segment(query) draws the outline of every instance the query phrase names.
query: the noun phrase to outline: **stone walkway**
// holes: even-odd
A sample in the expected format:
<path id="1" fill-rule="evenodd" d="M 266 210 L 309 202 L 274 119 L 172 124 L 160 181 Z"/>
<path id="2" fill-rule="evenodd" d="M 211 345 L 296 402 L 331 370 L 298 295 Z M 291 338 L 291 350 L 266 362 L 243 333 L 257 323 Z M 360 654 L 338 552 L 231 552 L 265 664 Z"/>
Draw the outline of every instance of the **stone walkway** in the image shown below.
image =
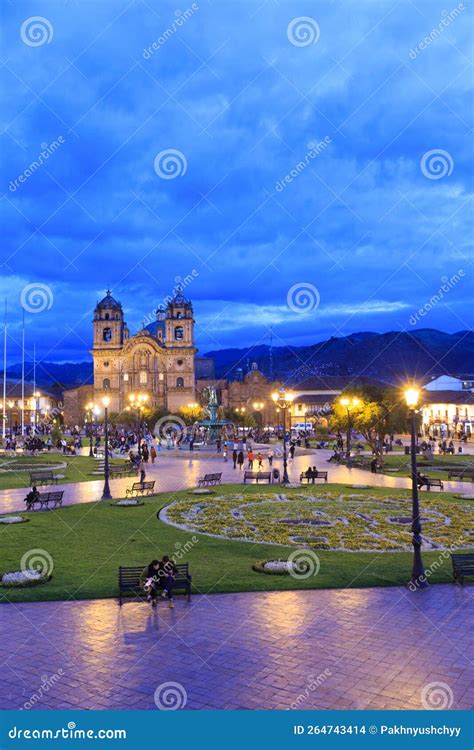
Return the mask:
<path id="1" fill-rule="evenodd" d="M 231 461 L 225 462 L 221 457 L 207 458 L 199 458 L 196 453 L 189 458 L 168 456 L 160 453 L 155 464 L 149 463 L 147 467 L 147 479 L 154 479 L 156 492 L 169 492 L 196 486 L 199 478 L 206 473 L 223 472 L 223 483 L 242 482 L 242 474 L 237 470 L 233 470 Z M 311 456 L 297 456 L 294 460 L 289 462 L 289 471 L 290 481 L 298 482 L 301 471 L 305 471 L 310 464 L 329 472 L 329 481 L 344 484 L 366 484 L 372 486 L 410 489 L 412 481 L 408 478 L 381 474 L 373 474 L 368 471 L 327 463 L 332 451 L 319 450 Z M 103 487 L 103 479 L 70 484 L 62 484 L 57 486 L 64 491 L 64 505 L 97 501 L 101 498 Z M 25 487 L 0 491 L 0 514 L 24 510 Z M 131 477 L 111 480 L 110 484 L 113 497 L 125 497 L 125 491 L 136 479 Z M 467 493 L 474 493 L 472 483 L 452 482 L 444 481 L 444 488 L 446 492 Z M 274 459 L 274 467 L 282 470 L 282 460 Z"/>
<path id="2" fill-rule="evenodd" d="M 474 676 L 472 669 L 472 588 L 441 584 L 414 594 L 403 588 L 356 589 L 194 596 L 190 604 L 178 597 L 173 611 L 162 600 L 154 611 L 145 603 L 128 602 L 121 608 L 112 600 L 2 605 L 0 625 L 0 709 L 152 709 L 169 699 L 188 709 L 374 709 L 473 708 Z"/>

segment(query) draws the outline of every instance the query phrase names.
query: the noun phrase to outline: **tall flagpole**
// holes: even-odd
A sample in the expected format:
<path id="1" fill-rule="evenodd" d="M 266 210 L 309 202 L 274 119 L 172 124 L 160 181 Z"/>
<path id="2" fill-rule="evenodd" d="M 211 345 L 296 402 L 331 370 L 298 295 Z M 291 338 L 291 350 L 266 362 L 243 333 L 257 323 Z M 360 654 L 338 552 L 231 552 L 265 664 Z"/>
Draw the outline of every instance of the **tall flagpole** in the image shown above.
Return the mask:
<path id="1" fill-rule="evenodd" d="M 6 382 L 7 373 L 6 375 L 7 363 L 6 357 L 7 347 L 7 300 L 5 297 L 4 331 L 3 373 L 3 415 L 2 436 L 5 441 L 6 435 Z"/>
<path id="2" fill-rule="evenodd" d="M 22 370 L 21 393 L 21 402 L 22 406 L 21 411 L 21 433 L 24 437 L 25 429 L 25 423 L 24 419 L 25 409 L 25 311 L 23 307 L 22 341 Z"/>

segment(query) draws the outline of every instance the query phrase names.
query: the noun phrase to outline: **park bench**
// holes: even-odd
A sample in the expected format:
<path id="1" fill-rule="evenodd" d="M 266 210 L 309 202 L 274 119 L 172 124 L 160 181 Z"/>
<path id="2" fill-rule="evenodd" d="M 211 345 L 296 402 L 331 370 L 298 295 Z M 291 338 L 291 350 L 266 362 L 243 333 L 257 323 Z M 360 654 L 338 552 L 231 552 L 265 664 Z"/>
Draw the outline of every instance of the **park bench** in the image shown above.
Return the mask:
<path id="1" fill-rule="evenodd" d="M 249 481 L 255 480 L 258 484 L 259 480 L 266 481 L 271 484 L 271 472 L 262 472 L 244 471 L 244 483 L 246 483 L 248 479 Z"/>
<path id="2" fill-rule="evenodd" d="M 109 465 L 109 474 L 110 478 L 117 478 L 129 476 L 133 476 L 137 475 L 138 471 L 138 467 L 136 465 L 129 463 L 122 465 Z M 105 466 L 102 462 L 99 466 L 99 471 L 103 473 L 105 472 Z"/>
<path id="3" fill-rule="evenodd" d="M 198 480 L 198 487 L 221 484 L 222 472 L 220 473 L 216 473 L 206 474 Z"/>
<path id="4" fill-rule="evenodd" d="M 43 507 L 49 508 L 51 503 L 52 507 L 62 506 L 62 502 L 64 491 L 51 491 L 53 492 L 40 493 L 36 499 L 26 501 L 27 510 L 34 510 L 34 505 L 39 505 L 41 510 Z"/>
<path id="5" fill-rule="evenodd" d="M 120 566 L 118 576 L 119 598 L 120 607 L 122 606 L 124 594 L 135 594 L 134 599 L 145 600 L 146 596 L 142 588 L 140 578 L 146 566 L 142 566 Z M 188 564 L 176 564 L 177 572 L 173 586 L 173 594 L 178 590 L 182 590 L 190 601 L 192 576 L 189 573 Z"/>
<path id="6" fill-rule="evenodd" d="M 427 490 L 430 491 L 432 487 L 439 487 L 440 491 L 444 489 L 443 483 L 440 479 L 436 478 L 429 477 L 425 475 L 418 475 L 417 480 L 418 488 L 420 489 L 424 486 L 426 486 Z"/>
<path id="7" fill-rule="evenodd" d="M 58 477 L 53 474 L 53 471 L 49 470 L 44 471 L 34 471 L 30 473 L 30 486 L 37 486 L 46 485 L 58 482 Z"/>
<path id="8" fill-rule="evenodd" d="M 461 481 L 467 480 L 474 481 L 474 469 L 453 469 L 448 471 L 448 480 L 457 478 Z"/>
<path id="9" fill-rule="evenodd" d="M 474 553 L 469 553 L 465 554 L 451 554 L 453 569 L 453 582 L 459 582 L 462 586 L 464 583 L 464 576 L 474 576 Z"/>
<path id="10" fill-rule="evenodd" d="M 131 485 L 133 486 L 126 490 L 126 496 L 129 497 L 141 495 L 141 496 L 153 494 L 154 490 L 155 482 L 154 480 L 152 481 L 136 482 Z"/>
<path id="11" fill-rule="evenodd" d="M 326 482 L 328 481 L 328 471 L 322 471 L 316 470 L 316 472 L 311 472 L 310 476 L 306 476 L 306 472 L 302 472 L 300 475 L 300 482 L 306 481 L 309 483 L 310 481 L 313 482 L 313 480 L 322 479 Z"/>

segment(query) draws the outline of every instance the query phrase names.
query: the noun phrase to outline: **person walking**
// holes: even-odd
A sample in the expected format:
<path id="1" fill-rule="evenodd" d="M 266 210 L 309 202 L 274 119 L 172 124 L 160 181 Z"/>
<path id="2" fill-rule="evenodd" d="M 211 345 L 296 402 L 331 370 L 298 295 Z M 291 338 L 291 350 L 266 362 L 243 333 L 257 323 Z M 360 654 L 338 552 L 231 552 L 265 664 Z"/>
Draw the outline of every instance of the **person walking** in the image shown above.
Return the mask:
<path id="1" fill-rule="evenodd" d="M 263 469 L 263 460 L 264 458 L 262 453 L 260 451 L 257 455 L 258 467 L 259 471 Z"/>
<path id="2" fill-rule="evenodd" d="M 248 469 L 251 470 L 253 469 L 254 458 L 254 454 L 252 450 L 249 450 L 248 455 L 247 453 L 248 461 Z"/>
<path id="3" fill-rule="evenodd" d="M 239 471 L 243 469 L 244 459 L 244 454 L 242 450 L 240 450 L 237 457 L 237 462 L 239 467 Z"/>
<path id="4" fill-rule="evenodd" d="M 233 469 L 236 469 L 238 454 L 236 449 L 234 448 L 232 453 Z"/>
<path id="5" fill-rule="evenodd" d="M 153 465 L 157 456 L 157 453 L 155 448 L 153 444 L 150 449 L 151 464 L 152 463 Z"/>
<path id="6" fill-rule="evenodd" d="M 267 452 L 267 457 L 269 464 L 270 470 L 272 467 L 274 454 L 272 449 L 269 449 L 268 454 Z"/>
<path id="7" fill-rule="evenodd" d="M 140 483 L 144 483 L 146 475 L 146 467 L 144 459 L 143 460 L 143 456 L 140 461 L 139 467 L 140 475 Z"/>

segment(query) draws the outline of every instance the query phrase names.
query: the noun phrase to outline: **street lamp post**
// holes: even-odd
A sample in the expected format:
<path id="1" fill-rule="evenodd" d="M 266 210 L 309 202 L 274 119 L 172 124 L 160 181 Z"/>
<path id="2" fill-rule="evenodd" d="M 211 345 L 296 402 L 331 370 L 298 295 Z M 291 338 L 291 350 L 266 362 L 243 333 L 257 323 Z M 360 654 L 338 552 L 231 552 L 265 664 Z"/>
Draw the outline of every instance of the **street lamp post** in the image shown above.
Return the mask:
<path id="1" fill-rule="evenodd" d="M 88 413 L 89 423 L 89 457 L 94 457 L 93 446 L 93 424 L 94 404 L 93 402 L 89 402 L 86 407 Z"/>
<path id="2" fill-rule="evenodd" d="M 351 450 L 351 433 L 352 429 L 351 416 L 351 410 L 359 405 L 360 402 L 358 398 L 354 397 L 350 398 L 345 397 L 340 399 L 340 404 L 346 408 L 347 414 L 347 425 L 346 448 L 346 457 L 348 469 L 352 467 Z"/>
<path id="3" fill-rule="evenodd" d="M 419 398 L 419 389 L 411 387 L 405 390 L 405 399 L 410 412 L 411 442 L 411 464 L 412 486 L 412 523 L 411 528 L 414 553 L 411 577 L 411 582 L 417 588 L 427 588 L 429 584 L 426 578 L 421 553 L 422 541 L 418 489 L 417 457 L 416 452 L 416 408 Z"/>
<path id="4" fill-rule="evenodd" d="M 282 389 L 272 394 L 272 399 L 278 406 L 283 413 L 283 473 L 282 484 L 289 484 L 287 455 L 286 440 L 286 411 L 291 406 L 294 396 L 291 392 Z"/>
<path id="5" fill-rule="evenodd" d="M 108 430 L 108 407 L 110 403 L 110 397 L 103 397 L 102 401 L 104 408 L 104 435 L 105 441 L 104 464 L 104 485 L 102 499 L 112 499 L 109 483 L 110 472 L 109 467 L 109 453 Z"/>
<path id="6" fill-rule="evenodd" d="M 10 400 L 10 401 L 7 402 L 10 410 L 10 436 L 12 440 L 13 438 L 13 412 L 14 402 Z"/>

